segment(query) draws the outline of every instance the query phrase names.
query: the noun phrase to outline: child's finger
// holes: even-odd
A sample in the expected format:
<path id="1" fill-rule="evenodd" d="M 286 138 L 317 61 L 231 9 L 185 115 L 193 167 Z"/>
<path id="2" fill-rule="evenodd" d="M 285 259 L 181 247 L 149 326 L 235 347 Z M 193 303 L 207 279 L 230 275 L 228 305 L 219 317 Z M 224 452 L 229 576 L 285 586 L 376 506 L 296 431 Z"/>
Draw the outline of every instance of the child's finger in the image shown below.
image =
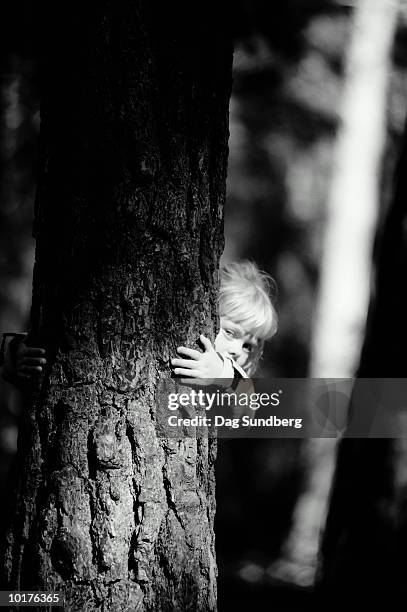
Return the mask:
<path id="1" fill-rule="evenodd" d="M 171 360 L 171 364 L 174 366 L 178 366 L 190 369 L 192 369 L 196 366 L 196 362 L 192 360 L 174 358 L 174 359 Z"/>
<path id="2" fill-rule="evenodd" d="M 186 347 L 181 346 L 177 348 L 177 353 L 179 353 L 190 357 L 193 359 L 199 359 L 202 354 L 200 351 Z"/>
<path id="3" fill-rule="evenodd" d="M 176 375 L 181 375 L 189 377 L 193 377 L 195 378 L 199 377 L 199 372 L 196 370 L 191 370 L 184 368 L 176 368 L 175 367 L 174 372 Z"/>
<path id="4" fill-rule="evenodd" d="M 45 355 L 46 352 L 45 349 L 38 347 L 30 347 L 24 344 L 23 343 L 22 347 L 26 355 Z"/>
<path id="5" fill-rule="evenodd" d="M 25 366 L 34 365 L 44 365 L 46 364 L 46 360 L 45 358 L 35 357 L 23 357 L 21 360 L 22 365 L 27 365 Z"/>
<path id="6" fill-rule="evenodd" d="M 200 339 L 206 351 L 207 350 L 214 350 L 214 349 L 210 340 L 202 334 L 200 335 Z"/>
<path id="7" fill-rule="evenodd" d="M 42 372 L 42 367 L 40 366 L 29 366 L 23 365 L 19 367 L 19 373 L 27 374 L 29 376 L 34 374 L 38 374 Z"/>

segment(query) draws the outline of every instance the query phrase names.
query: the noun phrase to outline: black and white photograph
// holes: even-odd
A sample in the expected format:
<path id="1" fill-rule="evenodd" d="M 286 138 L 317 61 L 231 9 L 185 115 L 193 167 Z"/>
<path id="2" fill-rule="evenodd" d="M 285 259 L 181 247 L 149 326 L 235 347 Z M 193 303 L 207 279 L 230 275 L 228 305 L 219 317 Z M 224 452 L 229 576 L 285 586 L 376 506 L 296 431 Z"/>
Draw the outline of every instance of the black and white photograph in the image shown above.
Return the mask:
<path id="1" fill-rule="evenodd" d="M 14 0 L 1 7 L 0 32 L 0 608 L 81 612 L 337 612 L 349 609 L 399 609 L 407 595 L 407 347 L 407 0 L 224 0 L 200 2 L 145 0 L 65 2 Z"/>

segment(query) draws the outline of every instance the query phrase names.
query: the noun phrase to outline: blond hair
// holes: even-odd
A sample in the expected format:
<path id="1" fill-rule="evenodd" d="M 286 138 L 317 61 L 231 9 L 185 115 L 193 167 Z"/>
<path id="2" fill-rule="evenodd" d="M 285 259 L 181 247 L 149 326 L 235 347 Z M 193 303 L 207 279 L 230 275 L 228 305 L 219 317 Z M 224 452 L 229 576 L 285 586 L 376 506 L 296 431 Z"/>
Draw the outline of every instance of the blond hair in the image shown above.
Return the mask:
<path id="1" fill-rule="evenodd" d="M 274 336 L 278 327 L 278 317 L 273 302 L 276 295 L 276 285 L 271 276 L 260 270 L 254 263 L 247 260 L 233 262 L 223 265 L 220 269 L 219 314 L 232 320 L 254 336 L 260 341 L 260 345 L 255 362 L 248 364 L 246 370 L 249 375 L 253 373 L 261 356 L 264 342 Z"/>

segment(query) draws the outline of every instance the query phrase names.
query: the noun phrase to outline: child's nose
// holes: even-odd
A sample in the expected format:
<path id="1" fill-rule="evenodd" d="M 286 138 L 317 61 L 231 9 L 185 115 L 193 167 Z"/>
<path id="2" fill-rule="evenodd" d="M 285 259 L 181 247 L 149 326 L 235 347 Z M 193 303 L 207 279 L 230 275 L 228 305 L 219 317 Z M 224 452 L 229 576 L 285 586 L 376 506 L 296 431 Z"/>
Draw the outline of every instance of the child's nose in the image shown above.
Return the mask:
<path id="1" fill-rule="evenodd" d="M 229 348 L 229 352 L 231 356 L 236 358 L 240 356 L 242 349 L 243 343 L 238 339 L 234 339 Z"/>

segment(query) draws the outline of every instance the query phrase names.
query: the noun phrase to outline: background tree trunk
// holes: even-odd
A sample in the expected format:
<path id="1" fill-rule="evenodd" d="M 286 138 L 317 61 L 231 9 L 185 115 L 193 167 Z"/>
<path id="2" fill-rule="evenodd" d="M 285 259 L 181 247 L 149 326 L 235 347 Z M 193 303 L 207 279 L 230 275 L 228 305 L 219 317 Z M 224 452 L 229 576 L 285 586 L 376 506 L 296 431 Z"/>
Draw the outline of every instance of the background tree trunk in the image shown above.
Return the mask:
<path id="1" fill-rule="evenodd" d="M 20 471 L 17 503 L 3 556 L 6 588 L 60 590 L 66 594 L 68 610 L 213 610 L 216 606 L 216 568 L 213 531 L 215 442 L 201 439 L 168 440 L 157 436 L 156 405 L 165 406 L 166 394 L 176 388 L 169 374 L 169 360 L 179 343 L 194 345 L 200 332 L 215 336 L 218 260 L 222 248 L 232 50 L 220 13 L 215 28 L 210 2 L 194 20 L 187 3 L 168 6 L 122 0 L 113 4 L 101 1 L 85 14 L 82 5 L 71 4 L 61 32 L 61 18 L 51 4 L 43 16 L 43 91 L 41 121 L 41 168 L 35 222 L 37 244 L 34 277 L 31 344 L 46 346 L 50 363 L 40 389 L 28 407 L 19 445 Z"/>
<path id="2" fill-rule="evenodd" d="M 321 575 L 320 592 L 332 603 L 331 595 L 335 593 L 335 605 L 339 608 L 352 597 L 352 603 L 363 602 L 363 606 L 383 604 L 395 606 L 407 594 L 403 572 L 406 562 L 407 541 L 406 506 L 407 491 L 405 424 L 400 420 L 400 439 L 344 439 L 339 446 L 335 478 L 326 527 L 321 550 Z M 406 219 L 407 215 L 407 142 L 405 133 L 402 154 L 399 163 L 394 197 L 379 244 L 375 288 L 371 302 L 365 339 L 358 374 L 358 378 L 402 378 L 406 377 L 405 348 L 407 340 L 407 327 L 405 317 L 407 306 L 407 290 L 405 280 L 407 269 Z M 368 420 L 374 413 L 374 406 L 364 405 L 355 407 L 363 412 Z M 389 418 L 395 419 L 393 411 Z"/>
<path id="3" fill-rule="evenodd" d="M 352 378 L 355 374 L 363 337 L 369 298 L 369 285 L 372 269 L 372 249 L 378 211 L 382 157 L 385 146 L 387 88 L 399 3 L 392 0 L 361 0 L 356 3 L 353 17 L 352 36 L 346 60 L 346 73 L 332 178 L 327 205 L 318 298 L 314 323 L 310 370 L 310 376 L 314 378 Z M 314 584 L 317 562 L 320 534 L 325 521 L 335 462 L 337 438 L 316 438 L 306 441 L 303 452 L 307 475 L 305 490 L 299 498 L 294 514 L 293 526 L 285 547 L 285 557 L 270 568 L 272 573 L 306 586 Z"/>

